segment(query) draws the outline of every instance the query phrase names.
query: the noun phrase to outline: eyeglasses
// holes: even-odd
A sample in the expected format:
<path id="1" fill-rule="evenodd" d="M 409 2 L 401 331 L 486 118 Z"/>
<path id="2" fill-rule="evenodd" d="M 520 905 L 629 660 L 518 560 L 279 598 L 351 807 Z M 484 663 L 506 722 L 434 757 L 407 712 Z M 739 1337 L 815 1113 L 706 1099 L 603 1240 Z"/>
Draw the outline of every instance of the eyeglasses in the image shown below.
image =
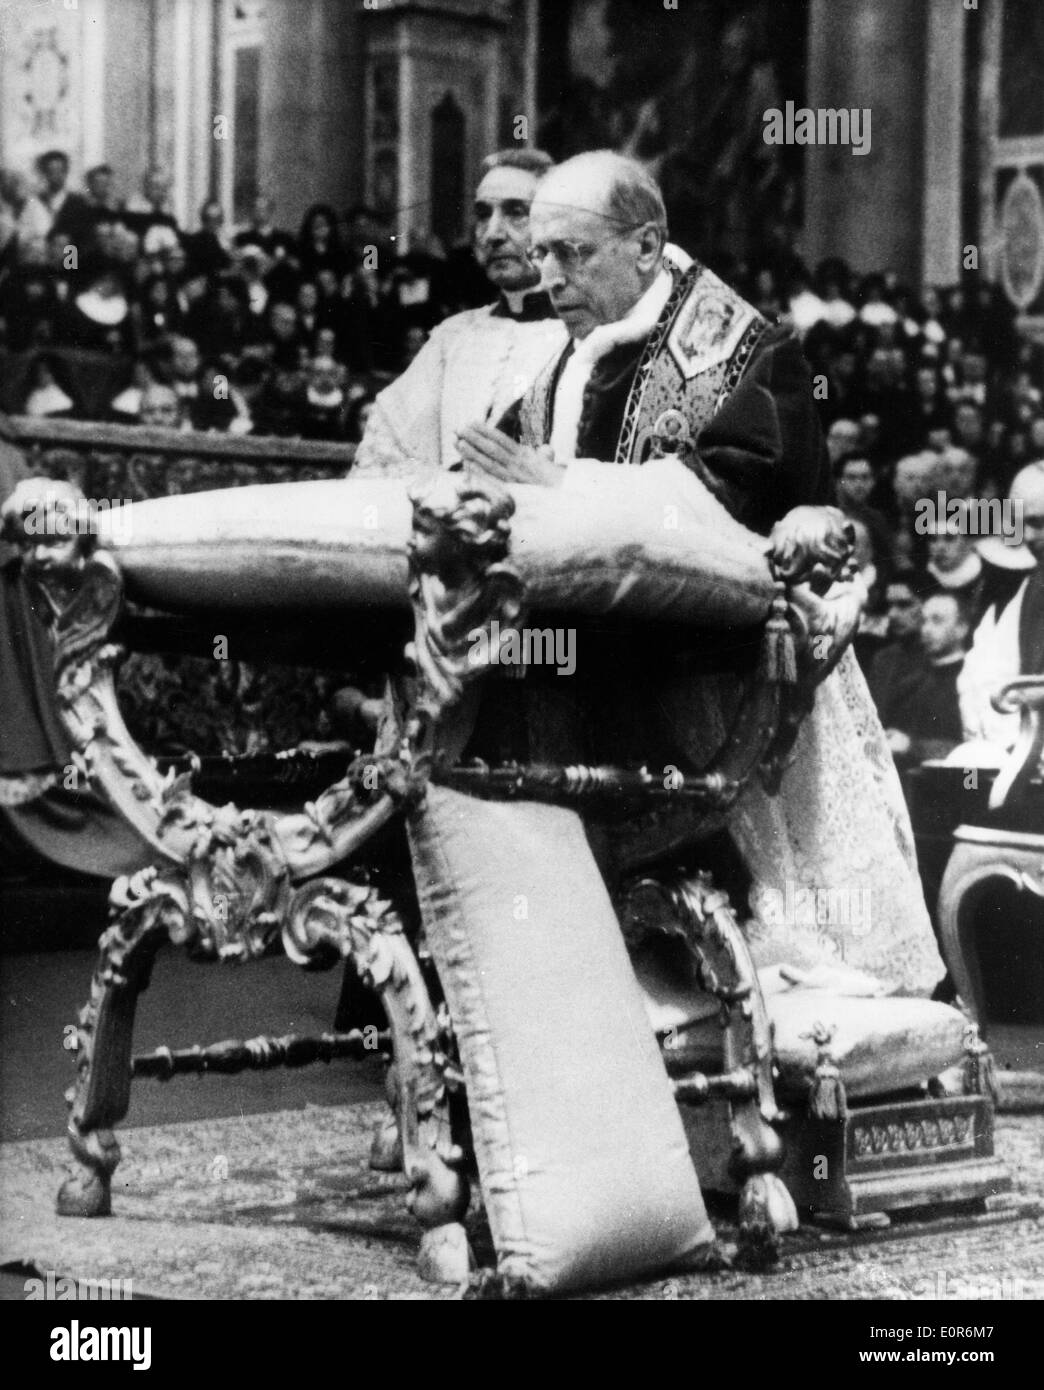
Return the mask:
<path id="1" fill-rule="evenodd" d="M 537 243 L 530 247 L 527 253 L 528 260 L 538 270 L 542 269 L 543 263 L 549 255 L 553 257 L 566 275 L 571 275 L 586 266 L 601 247 L 591 243 L 562 240 L 555 240 L 546 244 Z"/>
<path id="2" fill-rule="evenodd" d="M 526 253 L 530 263 L 539 271 L 548 256 L 553 256 L 564 273 L 569 276 L 584 268 L 599 251 L 613 242 L 621 240 L 645 224 L 640 223 L 622 229 L 599 244 L 567 240 L 553 240 L 546 243 L 535 242 Z"/>

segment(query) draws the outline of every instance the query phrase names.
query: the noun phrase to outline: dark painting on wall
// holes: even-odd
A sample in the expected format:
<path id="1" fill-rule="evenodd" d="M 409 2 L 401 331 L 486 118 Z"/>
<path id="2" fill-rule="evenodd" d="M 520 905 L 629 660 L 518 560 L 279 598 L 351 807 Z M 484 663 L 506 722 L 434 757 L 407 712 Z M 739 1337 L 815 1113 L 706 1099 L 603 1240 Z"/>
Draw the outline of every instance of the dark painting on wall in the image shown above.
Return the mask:
<path id="1" fill-rule="evenodd" d="M 725 270 L 737 260 L 772 259 L 790 240 L 801 219 L 801 148 L 765 144 L 763 112 L 789 99 L 800 104 L 804 96 L 809 0 L 691 0 L 680 10 L 659 9 L 637 0 L 546 0 L 541 9 L 541 144 L 559 159 L 589 148 L 610 147 L 644 160 L 663 186 L 673 238 L 689 250 Z M 789 15 L 789 23 L 780 24 L 781 9 Z"/>

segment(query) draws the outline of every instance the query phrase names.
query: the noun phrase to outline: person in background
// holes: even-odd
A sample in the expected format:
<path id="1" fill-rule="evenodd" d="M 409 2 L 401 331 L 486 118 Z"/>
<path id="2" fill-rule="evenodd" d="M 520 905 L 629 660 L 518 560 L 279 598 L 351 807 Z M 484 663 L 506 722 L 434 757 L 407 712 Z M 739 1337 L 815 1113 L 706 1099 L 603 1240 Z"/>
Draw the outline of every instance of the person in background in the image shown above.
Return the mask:
<path id="1" fill-rule="evenodd" d="M 938 522 L 928 537 L 928 574 L 939 588 L 960 595 L 965 603 L 973 625 L 977 623 L 982 611 L 981 607 L 984 578 L 982 560 L 971 537 L 967 535 L 960 516 L 952 516 Z"/>
<path id="2" fill-rule="evenodd" d="M 816 274 L 816 289 L 823 306 L 821 318 L 835 329 L 845 329 L 856 317 L 856 310 L 846 295 L 845 288 L 848 278 L 847 267 L 838 259 L 832 258 L 819 263 Z"/>
<path id="3" fill-rule="evenodd" d="M 242 281 L 235 274 L 221 274 L 208 278 L 206 292 L 193 303 L 185 317 L 185 331 L 196 343 L 202 355 L 208 358 L 222 358 L 230 362 L 238 356 L 245 343 L 248 320 L 246 291 Z"/>
<path id="4" fill-rule="evenodd" d="M 19 247 L 19 262 L 0 284 L 0 317 L 3 321 L 7 348 L 19 352 L 50 345 L 54 339 L 56 322 L 62 307 L 57 290 L 57 278 L 43 262 L 45 245 L 31 242 Z"/>
<path id="5" fill-rule="evenodd" d="M 87 200 L 90 206 L 95 212 L 104 211 L 114 214 L 120 214 L 121 204 L 115 192 L 114 171 L 108 163 L 102 163 L 93 167 L 86 172 L 84 179 L 87 190 Z"/>
<path id="6" fill-rule="evenodd" d="M 257 395 L 254 411 L 255 433 L 261 435 L 270 435 L 284 437 L 300 437 L 303 429 L 302 409 L 304 392 L 301 371 L 295 367 L 285 367 L 277 364 L 272 368 Z"/>
<path id="7" fill-rule="evenodd" d="M 885 586 L 884 597 L 887 642 L 874 654 L 867 671 L 867 682 L 879 713 L 893 706 L 895 687 L 910 678 L 924 662 L 924 651 L 921 640 L 922 601 L 934 587 L 924 574 L 909 567 L 895 571 Z"/>
<path id="8" fill-rule="evenodd" d="M 139 349 L 149 349 L 173 333 L 178 333 L 182 327 L 184 316 L 178 301 L 176 287 L 166 275 L 152 275 L 141 286 L 137 301 L 132 307 L 136 337 Z"/>
<path id="9" fill-rule="evenodd" d="M 836 468 L 843 458 L 855 453 L 861 446 L 862 441 L 861 428 L 856 420 L 845 417 L 840 417 L 833 420 L 826 433 L 826 442 L 831 465 Z"/>
<path id="10" fill-rule="evenodd" d="M 989 399 L 988 366 L 985 356 L 981 352 L 968 350 L 963 353 L 959 360 L 959 381 L 947 389 L 948 399 L 955 408 L 962 403 L 970 403 L 985 411 Z"/>
<path id="11" fill-rule="evenodd" d="M 849 515 L 849 520 L 854 540 L 853 561 L 866 588 L 867 600 L 859 619 L 858 629 L 853 641 L 853 648 L 860 666 L 864 672 L 870 668 L 877 654 L 886 644 L 888 633 L 888 623 L 883 607 L 883 587 L 886 576 L 878 569 L 871 532 L 863 519 Z"/>
<path id="12" fill-rule="evenodd" d="M 133 346 L 133 325 L 127 288 L 120 270 L 112 265 L 101 264 L 92 273 L 88 268 L 85 288 L 62 307 L 56 321 L 56 339 L 62 346 L 87 351 L 130 352 Z"/>
<path id="13" fill-rule="evenodd" d="M 84 249 L 89 239 L 92 223 L 90 206 L 83 195 L 68 191 L 69 158 L 62 150 L 50 150 L 40 155 L 35 166 L 41 183 L 38 193 L 28 201 L 19 220 L 22 240 L 44 243 L 53 235 L 59 235 L 68 243 Z"/>
<path id="14" fill-rule="evenodd" d="M 141 390 L 138 418 L 140 425 L 156 428 L 178 429 L 187 428 L 181 400 L 173 388 L 160 382 L 150 382 Z"/>
<path id="15" fill-rule="evenodd" d="M 297 243 L 296 252 L 301 278 L 313 279 L 321 268 L 331 268 L 339 279 L 349 268 L 346 255 L 341 245 L 337 224 L 336 212 L 329 204 L 319 203 L 311 206 L 306 213 L 301 225 Z"/>
<path id="16" fill-rule="evenodd" d="M 315 336 L 315 349 L 312 357 L 329 357 L 339 361 L 336 331 L 331 327 L 325 326 L 318 329 Z"/>
<path id="17" fill-rule="evenodd" d="M 263 340 L 265 317 L 270 297 L 270 293 L 266 281 L 267 272 L 271 264 L 263 250 L 258 245 L 246 244 L 237 254 L 238 269 L 246 294 L 248 320 L 244 331 L 246 345 Z"/>
<path id="18" fill-rule="evenodd" d="M 309 365 L 300 415 L 302 436 L 307 439 L 335 441 L 344 441 L 348 400 L 345 388 L 346 375 L 344 367 L 329 356 L 314 356 Z"/>
<path id="19" fill-rule="evenodd" d="M 866 277 L 860 288 L 860 295 L 862 306 L 859 311 L 859 318 L 870 326 L 880 328 L 893 325 L 897 322 L 898 316 L 895 309 L 885 300 L 886 285 L 883 276 L 875 274 Z"/>
<path id="20" fill-rule="evenodd" d="M 378 271 L 364 265 L 342 278 L 335 328 L 337 333 L 337 356 L 354 373 L 365 373 L 374 370 L 392 370 L 400 353 L 403 334 L 401 311 L 382 294 Z"/>
<path id="21" fill-rule="evenodd" d="M 161 168 L 150 168 L 143 177 L 142 192 L 128 199 L 124 211 L 124 220 L 129 229 L 137 235 L 143 254 L 147 256 L 159 255 L 174 243 L 180 244 L 180 230 L 169 204 L 170 179 Z"/>
<path id="22" fill-rule="evenodd" d="M 129 263 L 136 259 L 138 251 L 137 238 L 125 222 L 122 202 L 116 194 L 113 170 L 109 164 L 103 163 L 90 168 L 83 177 L 87 193 L 88 216 L 93 236 L 95 253 L 112 257 L 117 254 L 115 248 L 118 243 L 122 245 L 122 258 Z M 100 233 L 102 225 L 106 230 Z"/>
<path id="23" fill-rule="evenodd" d="M 154 355 L 157 379 L 173 389 L 186 413 L 198 396 L 201 359 L 199 349 L 192 339 L 183 335 L 173 335 Z"/>
<path id="24" fill-rule="evenodd" d="M 301 340 L 311 353 L 315 353 L 317 332 L 322 323 L 319 311 L 319 291 L 315 280 L 304 280 L 298 287 L 295 302 L 298 331 Z M 331 273 L 327 266 L 324 273 Z"/>
<path id="25" fill-rule="evenodd" d="M 183 238 L 189 274 L 214 277 L 228 269 L 231 263 L 231 244 L 224 228 L 224 213 L 220 203 L 209 198 L 200 209 L 200 230 Z"/>
<path id="26" fill-rule="evenodd" d="M 912 665 L 905 679 L 896 680 L 889 698 L 879 711 L 891 751 L 897 762 L 909 766 L 929 759 L 946 757 L 962 740 L 962 723 L 958 695 L 958 685 L 971 625 L 968 609 L 960 594 L 953 590 L 934 590 L 923 600 L 920 628 L 923 661 Z"/>
<path id="27" fill-rule="evenodd" d="M 252 430 L 252 419 L 245 400 L 229 379 L 225 364 L 221 362 L 208 362 L 201 367 L 198 380 L 198 395 L 187 404 L 187 415 L 192 429 L 202 432 L 219 432 L 243 436 Z"/>
<path id="28" fill-rule="evenodd" d="M 279 230 L 274 224 L 274 205 L 272 199 L 264 193 L 258 193 L 253 200 L 250 218 L 247 225 L 233 237 L 234 245 L 242 250 L 251 247 L 257 248 L 270 263 L 280 262 L 297 253 L 295 239 L 287 232 Z"/>
<path id="29" fill-rule="evenodd" d="M 142 397 L 145 390 L 155 379 L 146 358 L 138 356 L 133 363 L 131 370 L 131 382 L 110 402 L 110 412 L 113 423 L 130 424 L 139 423 Z"/>
<path id="30" fill-rule="evenodd" d="M 307 346 L 301 335 L 295 305 L 281 300 L 272 300 L 268 306 L 266 344 L 270 361 L 274 369 L 296 371 L 302 366 L 302 358 L 307 356 Z"/>
<path id="31" fill-rule="evenodd" d="M 870 505 L 870 498 L 875 485 L 875 477 L 870 461 L 861 450 L 842 458 L 835 468 L 836 503 L 848 517 L 859 520 L 867 527 L 873 548 L 874 560 L 879 575 L 884 576 L 891 565 L 893 529 L 884 516 Z"/>
<path id="32" fill-rule="evenodd" d="M 43 353 L 37 358 L 30 373 L 30 387 L 23 409 L 25 414 L 33 417 L 70 418 L 75 414 L 75 404 L 71 397 L 58 385 L 54 370 L 54 363 L 49 354 Z"/>
<path id="33" fill-rule="evenodd" d="M 913 381 L 913 393 L 907 403 L 903 418 L 896 432 L 896 444 L 901 451 L 911 451 L 920 446 L 932 429 L 950 427 L 950 412 L 945 397 L 941 376 L 936 366 L 929 362 L 924 362 L 916 370 Z"/>

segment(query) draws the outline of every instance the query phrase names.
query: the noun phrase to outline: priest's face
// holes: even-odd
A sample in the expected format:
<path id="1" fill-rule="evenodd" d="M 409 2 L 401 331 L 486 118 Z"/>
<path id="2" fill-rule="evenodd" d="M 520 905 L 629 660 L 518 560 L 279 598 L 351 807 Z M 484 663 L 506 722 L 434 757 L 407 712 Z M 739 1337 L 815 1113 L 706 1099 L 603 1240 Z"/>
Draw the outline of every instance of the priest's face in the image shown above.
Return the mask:
<path id="1" fill-rule="evenodd" d="M 602 191 L 560 184 L 551 173 L 544 181 L 530 213 L 530 257 L 541 271 L 541 287 L 548 293 L 556 311 L 574 340 L 586 338 L 596 327 L 624 319 L 648 288 L 660 262 L 660 236 L 651 227 L 622 228 L 606 213 Z"/>
<path id="2" fill-rule="evenodd" d="M 504 291 L 519 291 L 536 286 L 540 275 L 532 266 L 526 254 L 529 231 L 530 208 L 537 183 L 537 176 L 529 171 L 501 165 L 487 173 L 482 180 L 476 193 L 474 206 L 476 259 L 492 283 Z"/>

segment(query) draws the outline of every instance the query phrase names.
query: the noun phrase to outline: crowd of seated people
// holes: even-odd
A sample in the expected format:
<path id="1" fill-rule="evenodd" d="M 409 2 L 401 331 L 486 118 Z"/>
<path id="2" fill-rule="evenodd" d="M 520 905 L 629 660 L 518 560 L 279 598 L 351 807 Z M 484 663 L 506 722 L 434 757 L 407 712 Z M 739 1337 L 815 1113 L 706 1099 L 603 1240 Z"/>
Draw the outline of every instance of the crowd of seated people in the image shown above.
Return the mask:
<path id="1" fill-rule="evenodd" d="M 326 204 L 310 207 L 296 235 L 277 227 L 271 201 L 259 194 L 245 225 L 231 233 L 220 203 L 209 199 L 200 209 L 198 230 L 181 227 L 169 206 L 169 181 L 160 169 L 146 172 L 140 195 L 119 199 L 115 174 L 106 164 L 87 171 L 83 192 L 69 188 L 69 161 L 62 151 L 50 151 L 37 161 L 37 191 L 19 174 L 0 172 L 0 349 L 29 359 L 20 397 L 7 408 L 32 415 L 140 421 L 142 395 L 148 386 L 171 388 L 178 399 L 176 422 L 184 427 L 338 441 L 354 440 L 377 388 L 408 365 L 442 317 L 487 300 L 489 291 L 467 254 L 433 254 L 416 248 L 398 257 L 388 227 L 366 206 L 342 215 Z M 78 354 L 109 354 L 118 369 L 109 398 L 87 400 L 68 364 Z"/>

